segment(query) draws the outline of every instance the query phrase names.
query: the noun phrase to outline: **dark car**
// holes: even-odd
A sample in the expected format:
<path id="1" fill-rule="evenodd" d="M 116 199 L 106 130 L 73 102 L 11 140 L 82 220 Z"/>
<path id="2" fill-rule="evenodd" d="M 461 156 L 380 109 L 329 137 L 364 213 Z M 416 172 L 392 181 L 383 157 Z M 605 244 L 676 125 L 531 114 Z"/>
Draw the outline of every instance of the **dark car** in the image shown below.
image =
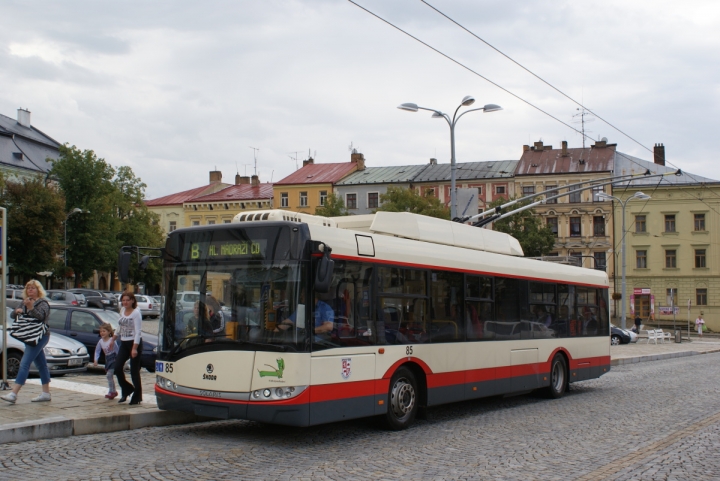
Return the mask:
<path id="1" fill-rule="evenodd" d="M 623 329 L 611 324 L 611 345 L 627 344 L 633 342 L 637 342 L 638 338 L 637 334 L 629 330 Z"/>
<path id="2" fill-rule="evenodd" d="M 117 311 L 94 309 L 96 308 L 78 308 L 71 306 L 52 306 L 48 322 L 51 331 L 74 339 L 86 346 L 90 359 L 94 360 L 94 351 L 100 338 L 99 331 L 100 325 L 107 322 L 117 329 L 120 316 Z M 142 333 L 143 344 L 143 350 L 141 354 L 141 366 L 151 372 L 155 372 L 156 350 L 158 339 L 156 335 Z M 101 353 L 99 363 L 104 363 L 104 353 Z"/>
<path id="3" fill-rule="evenodd" d="M 85 297 L 88 307 L 95 307 L 103 309 L 112 309 L 117 310 L 119 306 L 118 301 L 112 294 L 102 292 L 97 290 L 80 288 L 70 289 L 69 292 L 83 294 Z"/>

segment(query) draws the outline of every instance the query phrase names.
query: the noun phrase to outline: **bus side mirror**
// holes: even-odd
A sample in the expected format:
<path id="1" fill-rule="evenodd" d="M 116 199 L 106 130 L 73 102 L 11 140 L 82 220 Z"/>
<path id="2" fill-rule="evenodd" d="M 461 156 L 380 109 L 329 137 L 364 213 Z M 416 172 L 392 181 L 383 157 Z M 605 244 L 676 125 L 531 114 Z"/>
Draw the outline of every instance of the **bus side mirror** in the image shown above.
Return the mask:
<path id="1" fill-rule="evenodd" d="M 150 259 L 150 256 L 148 255 L 144 255 L 139 262 L 139 267 L 142 271 L 146 270 Z"/>
<path id="2" fill-rule="evenodd" d="M 334 266 L 334 262 L 330 257 L 331 250 L 326 244 L 323 255 L 318 264 L 315 279 L 314 288 L 315 292 L 324 294 L 329 292 L 333 276 Z"/>
<path id="3" fill-rule="evenodd" d="M 118 256 L 118 277 L 121 283 L 125 284 L 129 283 L 129 269 L 131 253 L 124 251 L 121 249 Z"/>

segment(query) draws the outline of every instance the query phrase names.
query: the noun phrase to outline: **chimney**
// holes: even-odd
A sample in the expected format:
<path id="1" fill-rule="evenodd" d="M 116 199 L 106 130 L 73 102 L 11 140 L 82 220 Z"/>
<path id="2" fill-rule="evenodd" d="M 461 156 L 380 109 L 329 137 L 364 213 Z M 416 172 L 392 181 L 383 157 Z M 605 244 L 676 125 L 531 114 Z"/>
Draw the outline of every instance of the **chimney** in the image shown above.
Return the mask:
<path id="1" fill-rule="evenodd" d="M 437 159 L 435 158 L 430 158 L 430 160 L 429 164 L 432 165 L 437 165 Z"/>
<path id="2" fill-rule="evenodd" d="M 19 108 L 17 111 L 17 123 L 25 127 L 30 128 L 31 126 L 31 112 L 26 109 Z"/>
<path id="3" fill-rule="evenodd" d="M 241 182 L 241 176 L 238 174 L 236 174 L 235 179 L 235 185 L 239 185 Z"/>
<path id="4" fill-rule="evenodd" d="M 259 186 L 259 178 L 257 175 L 253 175 L 252 178 L 252 186 L 254 187 Z"/>
<path id="5" fill-rule="evenodd" d="M 222 175 L 221 171 L 210 171 L 209 176 L 210 184 L 219 183 L 222 181 Z"/>
<path id="6" fill-rule="evenodd" d="M 310 157 L 306 160 L 303 160 L 303 167 L 310 164 L 314 164 L 314 161 L 312 157 Z"/>
<path id="7" fill-rule="evenodd" d="M 364 170 L 365 168 L 365 161 L 364 157 L 362 153 L 358 153 L 354 148 L 351 154 L 351 162 L 359 164 L 358 165 L 358 169 L 356 170 Z"/>
<path id="8" fill-rule="evenodd" d="M 541 141 L 537 141 L 539 142 L 534 142 L 534 149 L 538 151 L 542 151 L 543 149 L 543 142 Z"/>
<path id="9" fill-rule="evenodd" d="M 653 150 L 654 156 L 654 163 L 665 167 L 665 152 L 664 145 L 661 143 L 655 145 Z"/>
<path id="10" fill-rule="evenodd" d="M 567 145 L 567 141 L 562 141 L 562 147 L 561 156 L 565 157 L 568 156 Z"/>
<path id="11" fill-rule="evenodd" d="M 599 140 L 594 143 L 592 147 L 597 148 L 603 148 L 607 146 L 607 140 Z"/>
<path id="12" fill-rule="evenodd" d="M 250 177 L 248 176 L 241 176 L 240 179 L 239 184 L 250 184 Z"/>
<path id="13" fill-rule="evenodd" d="M 528 145 L 523 145 L 523 152 L 526 152 L 530 150 L 530 146 Z"/>

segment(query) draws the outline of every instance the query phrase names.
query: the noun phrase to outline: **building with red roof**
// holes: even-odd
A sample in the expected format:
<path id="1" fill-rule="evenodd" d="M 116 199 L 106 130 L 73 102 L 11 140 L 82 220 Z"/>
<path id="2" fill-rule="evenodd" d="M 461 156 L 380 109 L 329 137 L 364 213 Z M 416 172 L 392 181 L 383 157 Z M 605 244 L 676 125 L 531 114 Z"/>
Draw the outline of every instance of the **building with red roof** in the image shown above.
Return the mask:
<path id="1" fill-rule="evenodd" d="M 236 175 L 235 184 L 213 193 L 200 195 L 185 201 L 183 205 L 185 224 L 189 226 L 198 225 L 208 225 L 224 223 L 230 223 L 236 214 L 249 211 L 273 208 L 273 183 L 260 183 L 257 174 L 251 177 Z"/>
<path id="2" fill-rule="evenodd" d="M 303 167 L 273 185 L 273 194 L 277 208 L 297 212 L 314 214 L 317 207 L 324 206 L 328 194 L 332 193 L 334 185 L 354 172 L 365 169 L 365 160 L 363 154 L 353 150 L 350 162 L 316 164 L 312 158 L 303 161 Z"/>

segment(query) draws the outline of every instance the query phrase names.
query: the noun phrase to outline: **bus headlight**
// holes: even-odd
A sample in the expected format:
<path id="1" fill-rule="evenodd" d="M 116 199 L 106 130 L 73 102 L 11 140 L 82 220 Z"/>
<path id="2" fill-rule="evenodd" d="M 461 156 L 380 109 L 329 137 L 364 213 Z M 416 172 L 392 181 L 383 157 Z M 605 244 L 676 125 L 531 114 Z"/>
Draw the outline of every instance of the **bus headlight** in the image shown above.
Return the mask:
<path id="1" fill-rule="evenodd" d="M 175 391 L 177 390 L 177 384 L 161 376 L 156 376 L 156 384 L 163 389 Z"/>
<path id="2" fill-rule="evenodd" d="M 288 387 L 283 387 L 265 388 L 261 390 L 256 390 L 252 392 L 251 397 L 252 400 L 261 401 L 275 401 L 286 400 L 297 396 L 305 390 L 307 386 L 292 386 Z"/>

